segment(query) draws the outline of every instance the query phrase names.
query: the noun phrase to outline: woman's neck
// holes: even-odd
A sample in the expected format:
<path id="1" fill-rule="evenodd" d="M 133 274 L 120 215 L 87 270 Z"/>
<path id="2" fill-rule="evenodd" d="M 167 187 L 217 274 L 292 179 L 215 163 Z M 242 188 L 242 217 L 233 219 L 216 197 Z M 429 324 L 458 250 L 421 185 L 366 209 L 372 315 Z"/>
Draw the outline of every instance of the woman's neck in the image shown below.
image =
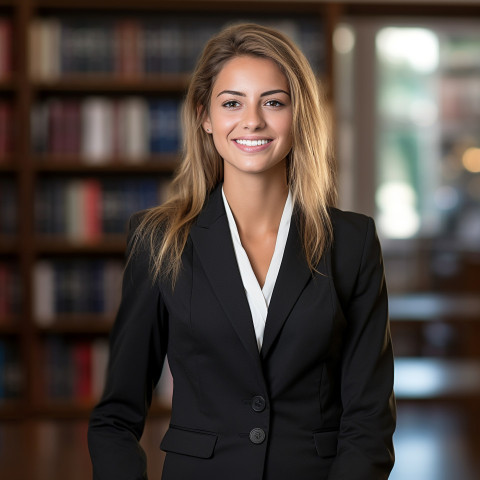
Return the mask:
<path id="1" fill-rule="evenodd" d="M 278 177 L 274 182 L 271 178 L 267 181 L 261 175 L 249 176 L 235 176 L 235 178 L 225 177 L 223 186 L 225 195 L 233 214 L 241 237 L 257 237 L 277 232 L 288 194 L 288 188 L 285 176 Z"/>

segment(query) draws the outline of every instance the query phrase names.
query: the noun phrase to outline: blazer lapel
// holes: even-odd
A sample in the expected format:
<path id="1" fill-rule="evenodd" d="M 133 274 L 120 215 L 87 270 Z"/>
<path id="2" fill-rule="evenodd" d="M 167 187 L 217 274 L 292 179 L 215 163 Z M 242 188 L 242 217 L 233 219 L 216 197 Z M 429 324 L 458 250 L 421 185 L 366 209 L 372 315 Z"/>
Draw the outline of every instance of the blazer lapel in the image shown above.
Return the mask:
<path id="1" fill-rule="evenodd" d="M 219 301 L 234 329 L 256 364 L 261 367 L 260 360 L 251 313 L 236 259 L 227 218 L 221 193 L 221 186 L 218 186 L 211 194 L 206 205 L 200 214 L 196 222 L 192 227 L 190 233 L 194 247 L 198 254 L 201 263 Z"/>
<path id="2" fill-rule="evenodd" d="M 312 276 L 303 252 L 303 248 L 298 228 L 298 216 L 294 211 L 292 218 L 290 228 L 281 265 L 275 285 L 268 311 L 261 353 L 262 359 L 266 358 L 273 344 L 289 314 L 301 293 Z"/>

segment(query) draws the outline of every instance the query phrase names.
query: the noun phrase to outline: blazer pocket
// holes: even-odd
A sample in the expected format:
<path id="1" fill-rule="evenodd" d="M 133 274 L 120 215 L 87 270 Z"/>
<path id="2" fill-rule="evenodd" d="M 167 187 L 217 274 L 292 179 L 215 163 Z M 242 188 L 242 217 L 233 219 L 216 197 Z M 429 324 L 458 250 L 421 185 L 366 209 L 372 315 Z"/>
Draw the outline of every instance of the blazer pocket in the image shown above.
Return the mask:
<path id="1" fill-rule="evenodd" d="M 176 427 L 171 425 L 164 436 L 159 448 L 166 452 L 171 452 L 205 459 L 209 458 L 213 455 L 214 449 L 217 439 L 217 435 L 213 433 Z"/>
<path id="2" fill-rule="evenodd" d="M 313 434 L 316 448 L 318 455 L 323 458 L 329 458 L 333 457 L 337 454 L 338 434 L 338 430 L 331 431 L 317 432 Z"/>

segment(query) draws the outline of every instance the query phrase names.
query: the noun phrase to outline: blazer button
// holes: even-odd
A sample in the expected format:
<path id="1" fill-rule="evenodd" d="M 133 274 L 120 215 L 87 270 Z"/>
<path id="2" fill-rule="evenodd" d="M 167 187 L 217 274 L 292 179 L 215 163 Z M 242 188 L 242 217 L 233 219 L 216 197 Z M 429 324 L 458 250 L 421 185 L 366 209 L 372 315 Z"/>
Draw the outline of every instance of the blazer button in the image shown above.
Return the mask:
<path id="1" fill-rule="evenodd" d="M 261 412 L 265 409 L 266 405 L 266 402 L 263 396 L 258 395 L 258 396 L 253 397 L 251 404 L 253 410 L 257 412 Z"/>
<path id="2" fill-rule="evenodd" d="M 251 442 L 255 444 L 260 444 L 265 440 L 266 436 L 266 435 L 263 429 L 259 428 L 255 428 L 250 431 L 249 437 Z"/>

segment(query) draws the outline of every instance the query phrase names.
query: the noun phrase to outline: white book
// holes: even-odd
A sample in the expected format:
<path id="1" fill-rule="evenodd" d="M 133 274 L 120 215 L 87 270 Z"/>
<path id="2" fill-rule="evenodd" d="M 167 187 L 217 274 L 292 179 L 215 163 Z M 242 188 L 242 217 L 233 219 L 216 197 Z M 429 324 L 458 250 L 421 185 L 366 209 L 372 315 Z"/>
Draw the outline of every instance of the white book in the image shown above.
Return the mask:
<path id="1" fill-rule="evenodd" d="M 32 75 L 34 79 L 50 80 L 58 78 L 60 71 L 60 31 L 61 27 L 58 19 L 46 19 L 36 20 L 32 23 L 30 31 L 30 66 Z"/>
<path id="2" fill-rule="evenodd" d="M 54 306 L 55 302 L 54 281 L 54 270 L 51 262 L 45 261 L 40 261 L 35 265 L 34 272 L 34 314 L 36 323 L 41 326 L 48 326 L 52 324 L 55 317 L 55 311 Z"/>
<path id="3" fill-rule="evenodd" d="M 103 164 L 107 163 L 111 160 L 114 151 L 113 138 L 113 131 L 114 111 L 113 102 L 107 98 L 99 97 L 89 97 L 82 103 L 82 154 L 87 164 Z"/>
<path id="4" fill-rule="evenodd" d="M 119 121 L 119 152 L 121 157 L 125 159 L 128 163 L 138 163 L 144 160 L 148 154 L 149 150 L 149 111 L 147 101 L 140 97 L 130 97 L 120 102 Z"/>

